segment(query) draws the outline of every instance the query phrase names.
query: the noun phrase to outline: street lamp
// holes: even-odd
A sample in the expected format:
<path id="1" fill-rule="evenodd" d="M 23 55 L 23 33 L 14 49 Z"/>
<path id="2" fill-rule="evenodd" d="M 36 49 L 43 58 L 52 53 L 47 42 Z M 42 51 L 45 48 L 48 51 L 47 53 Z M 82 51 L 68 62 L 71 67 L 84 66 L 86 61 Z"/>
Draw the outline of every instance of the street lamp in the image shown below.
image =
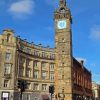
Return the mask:
<path id="1" fill-rule="evenodd" d="M 58 93 L 58 98 L 59 96 L 60 100 L 64 100 L 65 96 L 64 91 L 64 89 L 62 89 L 62 93 Z"/>

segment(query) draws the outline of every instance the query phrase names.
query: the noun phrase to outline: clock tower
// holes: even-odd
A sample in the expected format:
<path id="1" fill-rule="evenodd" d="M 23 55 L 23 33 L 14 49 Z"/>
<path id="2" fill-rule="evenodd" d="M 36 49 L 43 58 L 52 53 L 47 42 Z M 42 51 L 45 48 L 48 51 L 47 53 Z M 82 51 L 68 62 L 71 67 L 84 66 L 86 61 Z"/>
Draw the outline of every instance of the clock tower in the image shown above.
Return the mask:
<path id="1" fill-rule="evenodd" d="M 66 4 L 66 0 L 60 0 L 60 4 L 58 9 L 57 10 L 56 9 L 54 13 L 55 27 L 55 44 L 56 52 L 56 56 L 55 63 L 56 61 L 55 68 L 55 90 L 56 100 L 72 100 L 72 88 L 73 84 L 72 79 L 72 57 L 73 59 L 72 54 L 72 39 L 71 26 L 72 22 L 71 13 Z"/>

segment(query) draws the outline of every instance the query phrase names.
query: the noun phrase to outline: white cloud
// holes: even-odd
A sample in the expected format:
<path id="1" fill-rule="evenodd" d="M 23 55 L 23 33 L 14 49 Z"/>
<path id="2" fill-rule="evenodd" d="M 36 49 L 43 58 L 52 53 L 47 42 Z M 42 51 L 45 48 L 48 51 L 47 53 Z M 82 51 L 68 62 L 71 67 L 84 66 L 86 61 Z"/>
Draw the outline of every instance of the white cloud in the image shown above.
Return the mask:
<path id="1" fill-rule="evenodd" d="M 90 38 L 94 40 L 99 40 L 100 38 L 100 25 L 95 25 L 91 28 L 90 33 L 89 39 Z"/>
<path id="2" fill-rule="evenodd" d="M 14 16 L 12 17 L 18 18 L 22 18 L 27 16 L 28 15 L 32 14 L 34 10 L 34 5 L 35 7 L 34 2 L 33 0 L 20 0 L 20 1 L 12 3 L 9 8 L 8 11 L 9 12 Z"/>

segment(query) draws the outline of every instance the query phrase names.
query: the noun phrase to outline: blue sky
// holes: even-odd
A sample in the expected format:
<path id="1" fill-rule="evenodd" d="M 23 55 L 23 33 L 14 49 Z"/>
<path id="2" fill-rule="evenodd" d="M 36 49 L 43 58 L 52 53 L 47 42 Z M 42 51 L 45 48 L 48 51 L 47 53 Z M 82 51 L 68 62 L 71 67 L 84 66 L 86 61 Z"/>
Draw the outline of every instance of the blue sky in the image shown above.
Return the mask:
<path id="1" fill-rule="evenodd" d="M 37 44 L 42 43 L 44 47 L 45 46 L 50 45 L 50 47 L 54 47 L 54 15 L 53 13 L 55 8 L 57 8 L 59 3 L 59 0 L 0 0 L 0 33 L 2 33 L 2 30 L 6 28 L 10 28 L 14 30 L 15 32 L 15 36 L 19 35 L 22 37 L 20 38 L 26 39 L 30 42 L 32 42 L 32 41 Z M 73 39 L 73 54 L 75 58 L 80 59 L 84 59 L 85 63 L 85 65 L 92 73 L 93 80 L 99 83 L 100 83 L 100 78 L 99 80 L 100 74 L 100 29 L 100 4 L 100 0 L 67 0 L 67 4 L 71 11 L 73 19 L 72 29 Z"/>

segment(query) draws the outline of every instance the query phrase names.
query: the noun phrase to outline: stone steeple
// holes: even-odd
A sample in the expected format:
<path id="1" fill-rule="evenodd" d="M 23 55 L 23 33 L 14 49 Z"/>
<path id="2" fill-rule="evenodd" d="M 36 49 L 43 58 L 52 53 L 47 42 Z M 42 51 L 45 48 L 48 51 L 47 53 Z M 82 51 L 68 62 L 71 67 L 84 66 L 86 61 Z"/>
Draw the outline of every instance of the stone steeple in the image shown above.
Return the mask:
<path id="1" fill-rule="evenodd" d="M 56 50 L 55 48 L 56 53 L 55 64 L 55 90 L 56 100 L 73 100 L 72 97 L 73 97 L 72 92 L 73 81 L 72 76 L 72 65 L 73 67 L 72 62 L 72 40 L 71 23 L 71 15 L 70 11 L 66 5 L 66 0 L 59 0 L 60 2 L 59 8 L 54 12 L 55 30 L 55 46 Z"/>

